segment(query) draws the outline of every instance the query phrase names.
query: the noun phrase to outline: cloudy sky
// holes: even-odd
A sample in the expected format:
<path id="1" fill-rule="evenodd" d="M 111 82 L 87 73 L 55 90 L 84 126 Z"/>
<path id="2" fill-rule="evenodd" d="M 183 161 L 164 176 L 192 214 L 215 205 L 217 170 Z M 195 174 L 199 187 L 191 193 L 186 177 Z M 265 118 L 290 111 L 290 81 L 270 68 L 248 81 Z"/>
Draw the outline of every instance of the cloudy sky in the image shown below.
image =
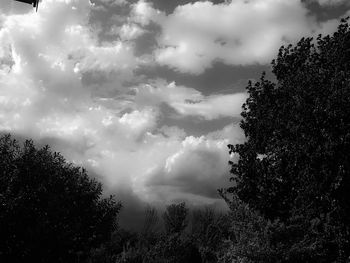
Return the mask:
<path id="1" fill-rule="evenodd" d="M 261 72 L 270 70 L 270 61 L 276 56 L 279 46 L 295 42 L 304 36 L 332 33 L 336 28 L 340 18 L 350 14 L 350 6 L 347 0 L 231 0 L 199 1 L 187 0 L 42 0 L 37 13 L 29 5 L 9 0 L 0 1 L 0 132 L 10 132 L 21 137 L 32 138 L 38 143 L 47 143 L 55 150 L 60 152 L 70 161 L 87 168 L 90 174 L 103 182 L 106 192 L 115 193 L 123 200 L 126 208 L 142 206 L 142 202 L 165 204 L 182 199 L 193 205 L 209 204 L 222 205 L 215 189 L 229 185 L 227 144 L 243 142 L 245 137 L 239 127 L 241 106 L 246 98 L 245 87 L 248 80 L 258 79 Z"/>

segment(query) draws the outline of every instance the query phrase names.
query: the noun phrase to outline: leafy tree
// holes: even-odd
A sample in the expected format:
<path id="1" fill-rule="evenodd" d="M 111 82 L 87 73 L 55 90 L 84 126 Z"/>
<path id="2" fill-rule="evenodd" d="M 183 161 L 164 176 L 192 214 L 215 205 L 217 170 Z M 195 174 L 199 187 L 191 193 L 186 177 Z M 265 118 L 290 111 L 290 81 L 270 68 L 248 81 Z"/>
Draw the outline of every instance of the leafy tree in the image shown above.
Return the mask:
<path id="1" fill-rule="evenodd" d="M 145 210 L 145 218 L 143 227 L 142 232 L 146 234 L 150 232 L 152 232 L 156 231 L 156 228 L 159 220 L 158 216 L 157 211 L 154 207 L 148 206 L 147 206 Z"/>
<path id="2" fill-rule="evenodd" d="M 270 243 L 270 233 L 271 223 L 260 215 L 256 210 L 251 209 L 248 205 L 241 201 L 235 194 L 232 199 L 226 199 L 231 211 L 229 212 L 230 226 L 229 230 L 230 234 L 229 238 L 223 242 L 221 251 L 219 251 L 218 258 L 218 262 L 223 263 L 241 262 L 248 263 L 264 262 L 265 263 L 276 262 L 277 252 Z M 226 193 L 221 192 L 224 198 L 226 198 Z"/>
<path id="3" fill-rule="evenodd" d="M 101 198 L 102 192 L 102 185 L 95 180 L 89 178 L 85 170 L 66 162 L 60 153 L 52 152 L 48 146 L 39 149 L 35 147 L 32 141 L 27 140 L 22 147 L 9 135 L 0 136 L 0 262 L 85 262 L 91 249 L 100 247 L 110 236 L 117 223 L 116 218 L 122 205 L 111 196 L 107 198 Z"/>
<path id="4" fill-rule="evenodd" d="M 223 241 L 228 238 L 229 230 L 229 219 L 227 215 L 221 214 L 216 213 L 215 210 L 209 207 L 205 207 L 204 209 L 194 210 L 191 222 L 192 229 L 191 230 L 191 237 L 198 248 L 202 258 L 202 262 L 217 262 L 219 252 L 221 252 Z"/>
<path id="5" fill-rule="evenodd" d="M 118 254 L 116 262 L 141 262 L 145 263 L 148 262 L 153 262 L 153 258 L 152 260 L 149 259 L 150 251 L 155 249 L 153 248 L 157 243 L 161 237 L 160 233 L 158 231 L 158 224 L 159 220 L 157 212 L 155 208 L 148 205 L 145 210 L 145 217 L 143 226 L 141 230 L 138 234 L 134 233 L 134 237 L 130 232 L 129 236 L 126 236 L 127 231 L 120 229 L 115 233 L 115 237 L 124 235 L 124 240 L 120 239 L 119 242 L 113 242 L 116 244 L 113 246 L 121 247 L 117 244 L 122 244 L 122 249 Z M 114 237 L 114 241 L 118 240 Z M 114 249 L 115 253 L 118 250 Z"/>
<path id="6" fill-rule="evenodd" d="M 179 204 L 173 204 L 168 206 L 164 214 L 165 232 L 159 233 L 157 228 L 158 218 L 156 209 L 148 206 L 145 211 L 145 220 L 143 228 L 139 234 L 134 236 L 134 238 L 130 236 L 122 242 L 116 242 L 123 244 L 123 250 L 117 254 L 115 262 L 144 263 L 164 263 L 201 262 L 201 256 L 192 237 L 187 235 L 183 231 L 187 225 L 187 219 L 188 210 L 183 202 Z"/>
<path id="7" fill-rule="evenodd" d="M 187 226 L 188 222 L 187 220 L 188 210 L 184 202 L 177 204 L 172 204 L 168 206 L 167 206 L 166 210 L 163 215 L 165 229 L 167 234 L 181 233 Z"/>
<path id="8" fill-rule="evenodd" d="M 196 246 L 193 241 L 188 236 L 182 235 L 179 233 L 173 233 L 173 234 L 161 236 L 159 240 L 148 253 L 146 262 L 159 263 L 181 263 L 185 262 L 198 263 L 202 262 L 201 260 L 201 256 Z"/>
<path id="9" fill-rule="evenodd" d="M 158 214 L 156 208 L 149 206 L 147 206 L 145 210 L 145 215 L 144 224 L 141 233 L 141 238 L 145 244 L 146 245 L 152 245 L 155 243 L 158 236 L 158 225 L 159 221 Z"/>
<path id="10" fill-rule="evenodd" d="M 240 157 L 237 163 L 230 162 L 233 185 L 229 190 L 252 209 L 258 211 L 264 218 L 273 222 L 281 222 L 275 228 L 276 235 L 270 241 L 281 249 L 278 262 L 348 262 L 350 254 L 350 90 L 350 32 L 348 20 L 344 18 L 333 36 L 318 36 L 316 40 L 309 38 L 302 38 L 296 46 L 281 47 L 278 56 L 272 63 L 272 71 L 276 78 L 275 82 L 266 79 L 265 74 L 254 84 L 250 82 L 247 88 L 249 96 L 243 107 L 241 126 L 245 133 L 247 139 L 245 143 L 236 145 L 229 145 L 230 154 L 236 154 Z"/>

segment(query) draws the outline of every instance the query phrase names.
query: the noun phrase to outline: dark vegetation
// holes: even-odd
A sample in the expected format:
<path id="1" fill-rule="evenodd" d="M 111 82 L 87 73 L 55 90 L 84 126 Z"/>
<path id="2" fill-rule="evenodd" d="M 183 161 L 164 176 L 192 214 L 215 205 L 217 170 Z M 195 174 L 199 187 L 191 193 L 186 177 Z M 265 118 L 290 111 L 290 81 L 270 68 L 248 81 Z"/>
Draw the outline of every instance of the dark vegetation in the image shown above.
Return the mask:
<path id="1" fill-rule="evenodd" d="M 37 150 L 32 141 L 26 141 L 22 147 L 8 135 L 0 137 L 0 262 L 82 262 L 89 256 L 90 250 L 109 240 L 110 233 L 116 229 L 116 218 L 121 206 L 113 197 L 101 199 L 102 189 L 101 184 L 89 178 L 85 171 L 66 162 L 60 154 L 51 152 L 48 146 Z"/>
<path id="2" fill-rule="evenodd" d="M 343 20 L 334 36 L 318 37 L 315 42 L 312 38 L 302 38 L 295 47 L 290 46 L 281 48 L 277 58 L 272 63 L 272 71 L 276 77 L 277 83 L 266 80 L 264 74 L 257 83 L 247 85 L 249 97 L 243 107 L 241 126 L 247 138 L 245 144 L 229 145 L 230 153 L 239 154 L 239 161 L 231 164 L 233 186 L 227 190 L 235 195 L 235 200 L 242 202 L 252 211 L 252 217 L 259 227 L 251 233 L 257 241 L 252 251 L 236 246 L 243 258 L 256 262 L 350 262 L 350 248 L 350 92 L 350 34 L 347 20 Z M 233 212 L 237 204 L 233 202 Z"/>
<path id="3" fill-rule="evenodd" d="M 114 197 L 102 198 L 101 184 L 89 178 L 84 170 L 66 162 L 60 154 L 51 152 L 48 146 L 37 150 L 32 141 L 26 141 L 22 147 L 8 135 L 2 136 L 0 142 L 0 262 L 97 262 L 101 263 L 144 262 L 220 262 L 225 263 L 276 262 L 350 262 L 350 68 L 350 32 L 347 20 L 343 20 L 336 33 L 331 36 L 301 39 L 296 46 L 281 47 L 277 58 L 272 63 L 272 71 L 276 77 L 276 82 L 268 81 L 263 74 L 258 82 L 248 84 L 249 97 L 243 107 L 241 126 L 247 138 L 243 144 L 229 145 L 229 153 L 238 155 L 238 162 L 231 162 L 232 186 L 218 191 L 229 207 L 229 212 L 220 215 L 208 208 L 190 212 L 184 203 L 169 205 L 161 218 L 153 207 L 145 209 L 145 220 L 142 230 L 138 233 L 119 228 L 117 218 L 121 205 Z"/>

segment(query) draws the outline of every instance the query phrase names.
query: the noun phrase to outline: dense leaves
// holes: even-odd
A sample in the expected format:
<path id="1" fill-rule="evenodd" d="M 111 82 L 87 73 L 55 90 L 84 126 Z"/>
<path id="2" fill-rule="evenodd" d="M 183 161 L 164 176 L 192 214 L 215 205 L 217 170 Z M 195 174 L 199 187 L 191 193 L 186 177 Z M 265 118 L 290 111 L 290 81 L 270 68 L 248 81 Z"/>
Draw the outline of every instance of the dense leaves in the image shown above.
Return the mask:
<path id="1" fill-rule="evenodd" d="M 230 153 L 239 155 L 238 163 L 231 163 L 231 170 L 234 186 L 228 189 L 251 208 L 259 212 L 264 219 L 273 222 L 280 222 L 275 227 L 275 238 L 269 237 L 268 241 L 279 245 L 278 262 L 347 262 L 350 252 L 350 114 L 350 32 L 347 20 L 343 20 L 336 33 L 331 36 L 319 37 L 315 40 L 311 38 L 302 38 L 296 46 L 281 47 L 277 59 L 271 63 L 277 82 L 267 80 L 264 73 L 259 81 L 254 84 L 250 82 L 247 88 L 249 97 L 243 107 L 241 126 L 247 138 L 245 144 L 229 145 Z"/>
<path id="2" fill-rule="evenodd" d="M 168 205 L 163 215 L 165 231 L 152 231 L 151 239 L 146 239 L 151 235 L 145 233 L 144 229 L 137 235 L 136 239 L 130 238 L 122 242 L 123 250 L 117 257 L 117 262 L 158 263 L 178 263 L 189 262 L 193 263 L 200 262 L 218 262 L 220 255 L 224 253 L 227 246 L 223 246 L 229 227 L 228 217 L 215 213 L 212 209 L 197 210 L 193 212 L 192 220 L 189 220 L 188 209 L 184 203 Z M 149 221 L 157 222 L 155 210 L 148 207 L 145 212 L 145 226 L 149 226 Z M 178 227 L 169 227 L 169 225 L 174 226 Z"/>
<path id="3" fill-rule="evenodd" d="M 220 253 L 224 246 L 223 241 L 230 238 L 230 234 L 229 230 L 230 226 L 230 218 L 225 214 L 219 214 L 212 208 L 207 207 L 200 210 L 194 210 L 193 212 L 191 228 L 191 236 L 199 251 L 203 260 L 209 262 L 217 262 Z"/>
<path id="4" fill-rule="evenodd" d="M 185 205 L 185 203 L 180 203 L 178 204 L 172 204 L 168 206 L 163 216 L 165 228 L 167 234 L 181 233 L 186 227 L 188 223 L 187 220 L 188 210 Z"/>
<path id="5" fill-rule="evenodd" d="M 116 218 L 121 206 L 113 197 L 101 199 L 102 188 L 100 183 L 88 177 L 85 170 L 66 162 L 60 154 L 51 152 L 48 146 L 38 149 L 34 146 L 32 141 L 26 141 L 22 147 L 8 135 L 0 137 L 0 262 L 74 262 L 78 261 L 83 262 L 87 257 L 91 249 L 96 248 L 110 238 L 110 234 L 116 227 Z"/>

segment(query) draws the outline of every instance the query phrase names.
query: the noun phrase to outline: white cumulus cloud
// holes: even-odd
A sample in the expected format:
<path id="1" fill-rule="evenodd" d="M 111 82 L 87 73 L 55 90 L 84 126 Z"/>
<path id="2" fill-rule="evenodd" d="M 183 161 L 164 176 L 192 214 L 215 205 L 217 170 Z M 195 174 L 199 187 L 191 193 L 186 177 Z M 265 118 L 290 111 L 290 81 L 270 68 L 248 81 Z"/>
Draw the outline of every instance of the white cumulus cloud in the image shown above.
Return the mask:
<path id="1" fill-rule="evenodd" d="M 169 16 L 154 8 L 148 2 L 140 1 L 134 6 L 134 20 L 144 25 L 152 22 L 158 24 L 162 30 L 161 34 L 157 37 L 158 48 L 154 51 L 156 61 L 161 65 L 167 66 L 181 72 L 196 74 L 201 74 L 215 62 L 219 61 L 229 65 L 239 65 L 268 64 L 277 53 L 279 46 L 295 42 L 304 36 L 308 36 L 324 26 L 316 21 L 315 17 L 310 15 L 305 5 L 299 0 L 235 0 L 219 4 L 215 4 L 209 1 L 200 1 L 177 7 Z"/>
<path id="2" fill-rule="evenodd" d="M 136 96 L 136 101 L 138 105 L 155 105 L 165 103 L 177 111 L 181 116 L 196 116 L 208 120 L 224 117 L 239 117 L 242 105 L 246 99 L 246 93 L 240 93 L 220 95 L 213 95 L 205 96 L 200 92 L 192 88 L 182 86 L 178 86 L 173 82 L 168 84 L 161 81 L 156 81 L 151 85 L 146 85 L 136 88 L 137 93 Z"/>

